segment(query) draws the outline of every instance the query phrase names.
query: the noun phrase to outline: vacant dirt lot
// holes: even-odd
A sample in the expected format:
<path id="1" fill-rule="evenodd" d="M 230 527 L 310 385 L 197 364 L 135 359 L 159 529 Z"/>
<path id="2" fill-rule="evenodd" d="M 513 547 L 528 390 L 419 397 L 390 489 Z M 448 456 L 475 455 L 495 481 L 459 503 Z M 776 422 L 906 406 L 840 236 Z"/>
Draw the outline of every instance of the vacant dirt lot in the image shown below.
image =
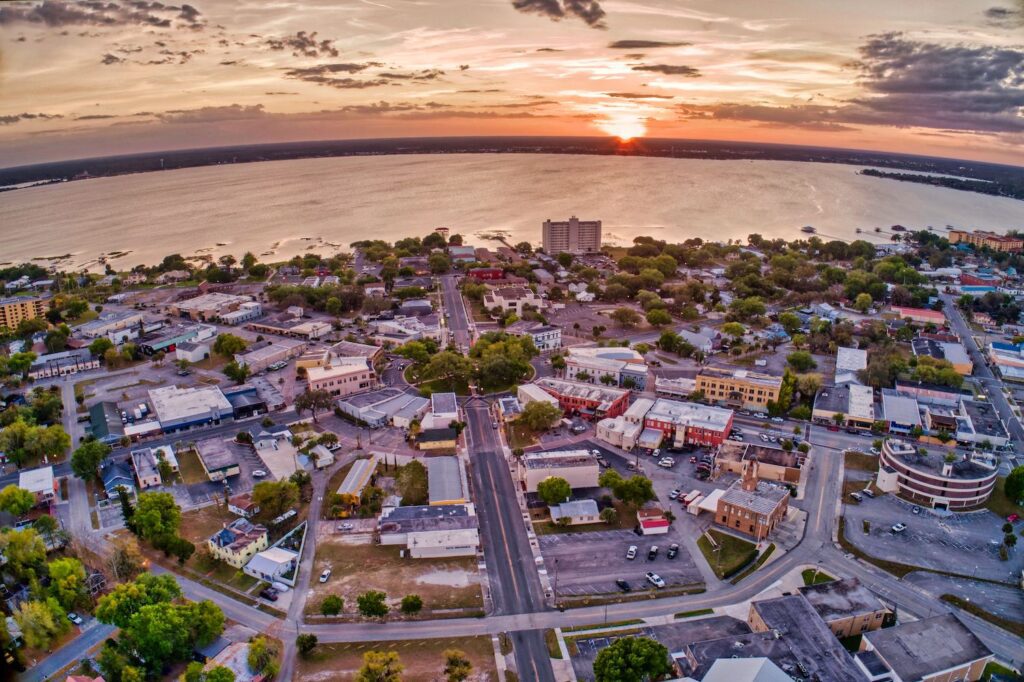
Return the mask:
<path id="1" fill-rule="evenodd" d="M 308 659 L 299 658 L 296 678 L 309 682 L 331 682 L 337 680 L 352 680 L 361 666 L 363 654 L 371 650 L 396 651 L 405 667 L 401 678 L 406 682 L 433 682 L 444 678 L 442 674 L 444 666 L 443 652 L 448 649 L 457 649 L 466 654 L 473 666 L 468 682 L 494 682 L 498 679 L 491 641 L 489 637 L 463 637 L 450 639 L 397 641 L 391 642 L 330 644 L 318 646 L 314 654 Z"/>

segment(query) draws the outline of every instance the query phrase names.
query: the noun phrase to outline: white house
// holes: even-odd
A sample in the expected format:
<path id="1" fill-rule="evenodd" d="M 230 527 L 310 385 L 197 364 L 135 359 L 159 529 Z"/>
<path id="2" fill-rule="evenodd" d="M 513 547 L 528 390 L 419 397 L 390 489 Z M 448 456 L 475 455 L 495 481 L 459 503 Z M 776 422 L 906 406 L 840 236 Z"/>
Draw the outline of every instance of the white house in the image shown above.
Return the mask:
<path id="1" fill-rule="evenodd" d="M 295 569 L 298 556 L 296 552 L 279 547 L 271 547 L 256 554 L 243 569 L 243 573 L 267 582 L 283 582 L 289 585 L 294 585 L 294 578 L 283 577 Z"/>

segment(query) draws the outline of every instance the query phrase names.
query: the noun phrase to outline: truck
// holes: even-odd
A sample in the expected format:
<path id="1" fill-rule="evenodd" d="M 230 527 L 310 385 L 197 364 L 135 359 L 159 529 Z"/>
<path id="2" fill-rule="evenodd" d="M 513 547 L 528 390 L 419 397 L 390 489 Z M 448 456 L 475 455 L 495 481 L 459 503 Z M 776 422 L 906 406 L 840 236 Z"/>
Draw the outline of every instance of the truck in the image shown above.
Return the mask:
<path id="1" fill-rule="evenodd" d="M 687 511 L 691 514 L 696 516 L 700 514 L 699 504 L 703 500 L 705 496 L 700 495 L 690 503 L 687 507 Z"/>
<path id="2" fill-rule="evenodd" d="M 689 507 L 697 498 L 701 497 L 701 492 L 696 489 L 689 493 L 684 497 L 680 499 L 684 507 Z"/>

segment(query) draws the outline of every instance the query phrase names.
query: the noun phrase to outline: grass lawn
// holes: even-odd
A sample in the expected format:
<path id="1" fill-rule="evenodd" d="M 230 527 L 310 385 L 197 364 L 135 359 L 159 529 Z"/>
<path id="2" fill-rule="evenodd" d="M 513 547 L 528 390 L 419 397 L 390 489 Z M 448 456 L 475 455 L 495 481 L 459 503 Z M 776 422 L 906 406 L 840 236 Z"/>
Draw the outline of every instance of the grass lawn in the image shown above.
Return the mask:
<path id="1" fill-rule="evenodd" d="M 740 573 L 734 576 L 730 581 L 732 584 L 736 584 L 762 566 L 770 557 L 773 554 L 776 547 L 774 543 L 772 543 L 758 556 L 756 560 Z"/>
<path id="2" fill-rule="evenodd" d="M 221 370 L 224 366 L 228 364 L 229 360 L 225 357 L 216 353 L 212 353 L 206 358 L 194 363 L 190 363 L 190 367 L 211 371 Z"/>
<path id="3" fill-rule="evenodd" d="M 558 644 L 556 631 L 552 629 L 545 630 L 545 641 L 549 655 L 553 659 L 561 659 L 562 657 L 561 651 Z"/>
<path id="4" fill-rule="evenodd" d="M 849 451 L 844 454 L 844 467 L 851 470 L 866 471 L 874 473 L 878 471 L 879 465 L 879 461 L 878 457 L 872 455 Z"/>
<path id="5" fill-rule="evenodd" d="M 1001 628 L 1009 631 L 1020 637 L 1024 637 L 1024 624 L 1004 618 L 990 613 L 985 609 L 969 601 L 954 595 L 944 594 L 940 598 L 941 600 L 954 605 L 982 619 L 990 622 Z"/>
<path id="6" fill-rule="evenodd" d="M 386 593 L 393 613 L 397 614 L 397 606 L 402 597 L 409 594 L 417 594 L 422 598 L 425 610 L 465 608 L 483 608 L 476 557 L 457 557 L 441 559 L 402 559 L 399 555 L 400 547 L 377 545 L 348 545 L 322 538 L 318 544 L 312 575 L 318 575 L 329 566 L 334 574 L 326 584 L 313 583 L 313 594 L 307 602 L 307 613 L 319 613 L 320 603 L 329 594 L 337 594 L 344 599 L 343 614 L 355 614 L 358 595 L 369 590 L 378 590 Z"/>
<path id="7" fill-rule="evenodd" d="M 434 393 L 441 392 L 453 392 L 460 396 L 464 396 L 469 395 L 469 388 L 467 382 L 455 382 L 448 380 L 439 380 L 441 379 L 421 383 L 417 387 L 423 396 L 427 397 Z"/>
<path id="8" fill-rule="evenodd" d="M 805 569 L 801 574 L 805 586 L 808 585 L 814 585 L 833 581 L 836 579 L 820 570 L 812 569 Z"/>
<path id="9" fill-rule="evenodd" d="M 708 608 L 684 612 L 681 612 L 674 614 L 674 618 L 678 619 L 682 619 L 686 618 L 713 614 L 715 610 Z"/>
<path id="10" fill-rule="evenodd" d="M 1006 477 L 996 478 L 996 482 L 991 495 L 985 506 L 990 510 L 1004 519 L 1010 514 L 1016 513 L 1024 517 L 1024 508 L 1007 498 L 1004 489 Z"/>
<path id="11" fill-rule="evenodd" d="M 509 447 L 513 450 L 517 448 L 526 448 L 538 443 L 536 434 L 524 424 L 517 422 L 512 422 L 507 426 L 508 441 Z"/>
<path id="12" fill-rule="evenodd" d="M 186 450 L 175 453 L 179 464 L 179 474 L 182 480 L 186 484 L 200 483 L 209 480 L 207 475 L 200 462 L 196 451 L 192 450 Z"/>
<path id="13" fill-rule="evenodd" d="M 710 529 L 698 539 L 697 544 L 709 565 L 720 580 L 731 576 L 756 557 L 757 552 L 755 544 L 714 529 Z M 708 539 L 709 534 L 717 544 L 717 549 Z"/>
<path id="14" fill-rule="evenodd" d="M 405 668 L 400 678 L 405 682 L 433 682 L 441 678 L 440 674 L 444 667 L 444 650 L 458 649 L 466 655 L 473 665 L 471 679 L 497 680 L 497 673 L 490 636 L 377 642 L 357 642 L 319 645 L 309 658 L 298 657 L 296 679 L 309 679 L 321 682 L 353 680 L 361 666 L 364 653 L 371 650 L 396 652 Z"/>

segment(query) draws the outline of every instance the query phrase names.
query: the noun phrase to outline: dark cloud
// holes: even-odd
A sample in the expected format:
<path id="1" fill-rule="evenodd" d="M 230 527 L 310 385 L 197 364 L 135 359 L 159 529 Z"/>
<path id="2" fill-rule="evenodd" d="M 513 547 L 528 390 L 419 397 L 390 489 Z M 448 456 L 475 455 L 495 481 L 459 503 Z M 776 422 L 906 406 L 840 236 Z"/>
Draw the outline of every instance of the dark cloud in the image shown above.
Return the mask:
<path id="1" fill-rule="evenodd" d="M 559 52 L 563 52 L 565 50 L 555 48 L 545 47 L 543 48 L 539 48 L 535 51 L 538 52 L 551 52 L 555 53 Z"/>
<path id="2" fill-rule="evenodd" d="M 371 67 L 379 67 L 383 64 L 376 62 L 368 62 L 364 63 L 343 63 L 323 64 L 311 67 L 295 68 L 286 70 L 284 74 L 286 78 L 303 81 L 340 89 L 362 89 L 388 85 L 390 81 L 383 78 L 376 78 L 365 80 L 361 80 L 348 77 L 338 77 L 332 74 L 343 73 L 357 73 Z"/>
<path id="3" fill-rule="evenodd" d="M 40 113 L 22 113 L 10 115 L 0 115 L 0 125 L 10 125 L 27 120 L 50 120 L 63 118 L 63 115 L 56 115 Z"/>
<path id="4" fill-rule="evenodd" d="M 157 119 L 164 123 L 179 124 L 214 123 L 228 121 L 248 120 L 264 118 L 270 115 L 264 109 L 263 104 L 247 105 L 232 104 L 225 106 L 212 106 L 186 110 L 171 110 L 156 114 Z"/>
<path id="5" fill-rule="evenodd" d="M 674 97 L 670 95 L 651 94 L 647 93 L 629 92 L 608 92 L 604 94 L 609 97 L 632 99 L 673 99 Z"/>
<path id="6" fill-rule="evenodd" d="M 473 94 L 484 93 L 496 93 L 505 92 L 504 90 L 496 88 L 491 89 L 467 89 L 456 91 L 459 93 L 469 93 Z"/>
<path id="7" fill-rule="evenodd" d="M 702 75 L 699 70 L 693 67 L 682 65 L 652 64 L 633 65 L 632 70 L 637 71 L 651 72 L 669 75 L 679 75 L 687 77 L 698 77 Z"/>
<path id="8" fill-rule="evenodd" d="M 264 93 L 265 95 L 270 96 L 282 96 L 296 95 L 300 94 L 296 92 L 280 91 L 269 91 Z"/>
<path id="9" fill-rule="evenodd" d="M 129 0 L 120 3 L 111 1 L 89 0 L 44 0 L 40 3 L 0 6 L 0 25 L 19 23 L 41 24 L 50 27 L 60 27 L 82 25 L 107 27 L 136 26 L 161 28 L 184 27 L 199 29 L 205 27 L 205 21 L 198 10 L 188 4 L 181 7 L 140 0 Z"/>
<path id="10" fill-rule="evenodd" d="M 162 57 L 142 62 L 135 62 L 140 64 L 151 65 L 184 64 L 189 62 L 196 55 L 205 53 L 205 50 L 201 49 L 175 51 L 169 49 L 161 49 L 158 54 Z"/>
<path id="11" fill-rule="evenodd" d="M 101 59 L 101 64 L 105 65 L 109 65 L 121 63 L 125 61 L 124 59 L 115 55 L 110 53 L 105 53 Z"/>
<path id="12" fill-rule="evenodd" d="M 383 72 L 378 74 L 378 77 L 391 80 L 410 80 L 423 81 L 434 80 L 444 75 L 444 71 L 437 69 L 426 69 L 418 72 Z"/>
<path id="13" fill-rule="evenodd" d="M 736 120 L 761 123 L 771 127 L 793 127 L 810 130 L 830 132 L 837 132 L 853 130 L 849 127 L 835 121 L 837 108 L 814 105 L 801 105 L 786 107 L 775 107 L 759 105 L 731 104 L 724 104 L 713 107 L 710 118 L 729 120 Z M 702 115 L 690 115 L 689 118 L 707 118 Z"/>
<path id="14" fill-rule="evenodd" d="M 271 49 L 276 51 L 291 50 L 293 55 L 297 57 L 338 57 L 340 52 L 334 45 L 334 41 L 326 39 L 317 40 L 317 32 L 308 33 L 304 31 L 298 31 L 295 35 L 282 38 L 268 38 L 265 43 Z"/>
<path id="15" fill-rule="evenodd" d="M 466 64 L 462 64 L 458 67 L 460 71 L 464 71 L 470 69 L 470 65 Z"/>
<path id="16" fill-rule="evenodd" d="M 223 60 L 218 63 L 223 66 L 231 66 L 239 64 L 241 62 L 238 60 Z"/>
<path id="17" fill-rule="evenodd" d="M 998 6 L 987 9 L 984 14 L 987 20 L 991 25 L 1008 28 L 1014 28 L 1024 26 L 1024 2 L 1020 2 L 1020 9 L 1015 9 Z"/>
<path id="18" fill-rule="evenodd" d="M 513 7 L 520 12 L 543 15 L 554 21 L 570 18 L 576 18 L 580 19 L 593 28 L 602 29 L 608 28 L 604 22 L 605 12 L 596 0 L 512 0 Z"/>
<path id="19" fill-rule="evenodd" d="M 610 43 L 608 47 L 612 49 L 650 49 L 666 47 L 686 46 L 692 44 L 687 42 L 671 42 L 648 40 L 637 40 L 621 40 Z"/>
<path id="20" fill-rule="evenodd" d="M 88 115 L 76 116 L 74 120 L 78 121 L 91 120 L 100 120 L 118 118 L 114 115 L 91 114 L 93 115 Z"/>

